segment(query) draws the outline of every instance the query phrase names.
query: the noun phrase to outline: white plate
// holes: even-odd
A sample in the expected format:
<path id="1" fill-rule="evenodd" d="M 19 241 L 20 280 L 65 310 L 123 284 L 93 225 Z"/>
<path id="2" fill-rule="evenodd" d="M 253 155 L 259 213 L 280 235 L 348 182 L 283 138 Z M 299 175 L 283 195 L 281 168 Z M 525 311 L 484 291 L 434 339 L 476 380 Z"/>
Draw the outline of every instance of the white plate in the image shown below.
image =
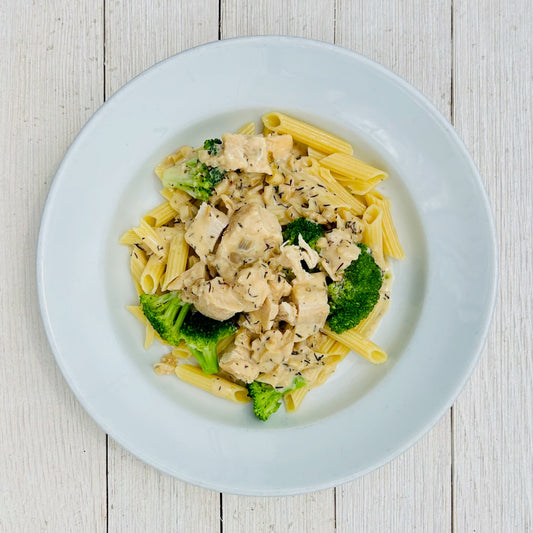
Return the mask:
<path id="1" fill-rule="evenodd" d="M 37 266 L 41 310 L 49 340 L 63 374 L 82 405 L 105 431 L 138 457 L 162 471 L 201 486 L 232 493 L 269 495 L 292 494 L 333 486 L 369 472 L 405 450 L 433 426 L 455 400 L 476 363 L 488 329 L 495 296 L 496 260 L 494 227 L 481 179 L 466 149 L 449 124 L 421 94 L 391 72 L 361 56 L 324 43 L 293 38 L 259 37 L 223 41 L 195 48 L 156 65 L 125 86 L 96 113 L 72 144 L 58 171 L 47 201 L 40 233 Z M 137 301 L 128 272 L 128 251 L 116 243 L 124 230 L 137 224 L 140 214 L 159 203 L 158 184 L 152 169 L 161 158 L 183 143 L 197 145 L 205 138 L 231 131 L 269 110 L 282 110 L 334 132 L 355 144 L 356 154 L 391 174 L 381 190 L 392 198 L 393 212 L 408 259 L 392 264 L 395 275 L 391 307 L 374 339 L 391 354 L 386 365 L 374 366 L 352 353 L 325 386 L 310 393 L 297 414 L 287 415 L 282 409 L 265 424 L 253 418 L 250 407 L 225 402 L 193 388 L 172 376 L 156 377 L 151 366 L 164 351 L 160 346 L 143 351 L 143 330 L 124 307 Z"/>

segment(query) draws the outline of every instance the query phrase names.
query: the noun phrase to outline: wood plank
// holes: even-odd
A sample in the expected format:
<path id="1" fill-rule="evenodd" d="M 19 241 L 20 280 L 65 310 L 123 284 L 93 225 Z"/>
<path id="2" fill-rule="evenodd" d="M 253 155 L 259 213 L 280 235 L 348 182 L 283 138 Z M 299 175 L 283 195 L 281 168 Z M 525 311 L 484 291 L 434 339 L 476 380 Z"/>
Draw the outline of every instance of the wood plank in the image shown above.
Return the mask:
<path id="1" fill-rule="evenodd" d="M 500 246 L 500 274 L 499 297 L 486 349 L 470 383 L 457 402 L 454 411 L 454 524 L 456 532 L 487 531 L 524 532 L 533 530 L 533 485 L 532 481 L 533 419 L 533 309 L 531 297 L 533 293 L 533 188 L 532 184 L 533 150 L 532 98 L 533 90 L 533 42 L 530 35 L 533 24 L 533 3 L 529 0 L 471 2 L 464 0 L 454 0 L 454 113 L 456 127 L 478 164 L 493 206 Z"/>
<path id="2" fill-rule="evenodd" d="M 334 0 L 290 0 L 281 2 L 277 0 L 262 0 L 251 2 L 243 0 L 223 0 L 221 4 L 221 34 L 223 38 L 250 35 L 266 35 L 277 34 L 299 36 L 333 42 L 334 32 Z M 335 530 L 334 489 L 309 494 L 280 498 L 243 497 L 223 494 L 223 533 L 249 531 L 273 531 L 277 532 L 294 531 L 325 533 Z"/>
<path id="3" fill-rule="evenodd" d="M 252 2 L 245 0 L 221 0 L 221 38 L 228 38 L 252 35 L 283 35 L 296 36 L 333 42 L 334 34 L 334 0 L 256 0 Z"/>
<path id="4" fill-rule="evenodd" d="M 85 122 L 102 102 L 103 22 L 100 3 L 87 0 L 74 3 L 66 0 L 50 0 L 44 7 L 34 2 L 4 2 L 0 11 L 0 91 L 2 95 L 0 110 L 0 177 L 1 183 L 0 212 L 4 253 L 0 254 L 0 406 L 0 531 L 105 531 L 106 516 L 105 437 L 80 406 L 61 375 L 47 342 L 41 322 L 37 300 L 35 268 L 35 251 L 41 214 L 50 183 L 66 149 Z"/>
<path id="5" fill-rule="evenodd" d="M 106 36 L 106 96 L 110 96 L 131 78 L 157 62 L 180 51 L 218 38 L 218 0 L 200 0 L 193 2 L 162 2 L 154 0 L 143 0 L 134 2 L 107 1 L 105 18 Z M 205 533 L 220 530 L 220 498 L 218 493 L 198 488 L 161 473 L 144 464 L 109 438 L 109 531 L 139 532 L 150 531 L 181 531 Z"/>
<path id="6" fill-rule="evenodd" d="M 337 489 L 337 528 L 338 532 L 369 531 L 388 531 L 403 532 L 422 531 L 443 532 L 451 530 L 451 436 L 450 418 L 449 413 L 434 429 L 412 448 L 395 460 L 372 474 Z M 451 6 L 449 1 L 423 3 L 412 0 L 381 1 L 369 3 L 361 1 L 339 0 L 337 4 L 336 43 L 373 59 L 395 71 L 420 90 L 438 107 L 445 117 L 450 118 L 451 84 Z"/>

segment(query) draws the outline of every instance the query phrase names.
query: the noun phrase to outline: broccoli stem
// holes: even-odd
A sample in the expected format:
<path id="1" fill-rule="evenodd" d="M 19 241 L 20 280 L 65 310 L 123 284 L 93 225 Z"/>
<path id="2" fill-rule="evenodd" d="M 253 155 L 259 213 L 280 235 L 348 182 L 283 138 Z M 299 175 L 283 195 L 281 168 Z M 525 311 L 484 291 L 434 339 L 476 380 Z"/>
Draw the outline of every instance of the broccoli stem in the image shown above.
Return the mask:
<path id="1" fill-rule="evenodd" d="M 192 346 L 189 345 L 189 348 L 200 365 L 202 369 L 203 373 L 207 375 L 216 373 L 219 371 L 218 358 L 216 350 L 216 344 L 207 346 L 203 351 L 198 350 Z"/>

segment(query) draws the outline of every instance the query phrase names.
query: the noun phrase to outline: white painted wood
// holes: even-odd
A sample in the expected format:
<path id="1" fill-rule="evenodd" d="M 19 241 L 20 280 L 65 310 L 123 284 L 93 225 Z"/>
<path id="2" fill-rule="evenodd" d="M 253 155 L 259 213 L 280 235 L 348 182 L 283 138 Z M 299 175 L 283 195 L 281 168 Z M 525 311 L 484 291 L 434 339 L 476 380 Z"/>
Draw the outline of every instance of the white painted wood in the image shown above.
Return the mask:
<path id="1" fill-rule="evenodd" d="M 335 531 L 335 506 L 333 490 L 326 490 L 304 495 L 285 497 L 248 497 L 223 495 L 223 533 L 241 533 L 245 532 L 262 533 L 330 533 Z"/>
<path id="2" fill-rule="evenodd" d="M 41 323 L 36 292 L 35 253 L 39 224 L 46 195 L 57 166 L 74 136 L 102 101 L 102 16 L 98 5 L 90 0 L 76 2 L 50 0 L 44 9 L 34 2 L 4 2 L 0 8 L 0 181 L 0 210 L 3 252 L 0 259 L 0 532 L 72 531 L 105 532 L 106 497 L 105 492 L 105 437 L 79 405 L 62 377 L 49 348 Z"/>
<path id="3" fill-rule="evenodd" d="M 129 2 L 107 0 L 105 17 L 106 39 L 106 93 L 108 97 L 133 77 L 155 63 L 180 51 L 218 38 L 218 0 L 201 0 L 193 2 L 167 2 L 152 0 Z M 181 531 L 204 533 L 220 531 L 220 498 L 218 493 L 198 488 L 161 473 L 141 462 L 109 438 L 109 530 L 114 532 Z"/>
<path id="4" fill-rule="evenodd" d="M 227 38 L 251 35 L 286 35 L 303 37 L 333 42 L 334 34 L 334 0 L 221 0 L 221 38 Z"/>
<path id="5" fill-rule="evenodd" d="M 533 26 L 533 3 L 529 0 L 471 2 L 466 0 L 454 0 L 454 92 L 455 124 L 478 164 L 492 202 L 500 243 L 500 279 L 499 296 L 487 347 L 469 385 L 459 398 L 454 409 L 454 526 L 457 533 L 494 531 L 517 532 L 533 531 L 533 359 L 533 123 L 533 44 L 531 33 Z"/>
<path id="6" fill-rule="evenodd" d="M 221 37 L 226 38 L 238 36 L 279 34 L 306 37 L 333 42 L 334 32 L 334 0 L 314 0 L 310 1 L 298 0 L 261 0 L 252 2 L 243 0 L 221 0 Z M 243 497 L 223 494 L 223 533 L 258 532 L 285 532 L 326 533 L 335 530 L 334 489 L 307 495 L 279 498 Z"/>
<path id="7" fill-rule="evenodd" d="M 451 531 L 451 451 L 450 416 L 446 415 L 434 429 L 412 448 L 395 460 L 374 473 L 338 488 L 336 501 L 337 531 L 347 533 L 358 531 L 408 533 L 415 531 L 446 532 Z M 450 118 L 451 58 L 451 2 L 422 2 L 410 0 L 368 2 L 347 0 L 338 0 L 336 14 L 336 43 L 367 56 L 392 69 L 424 93 L 441 111 L 446 117 Z"/>

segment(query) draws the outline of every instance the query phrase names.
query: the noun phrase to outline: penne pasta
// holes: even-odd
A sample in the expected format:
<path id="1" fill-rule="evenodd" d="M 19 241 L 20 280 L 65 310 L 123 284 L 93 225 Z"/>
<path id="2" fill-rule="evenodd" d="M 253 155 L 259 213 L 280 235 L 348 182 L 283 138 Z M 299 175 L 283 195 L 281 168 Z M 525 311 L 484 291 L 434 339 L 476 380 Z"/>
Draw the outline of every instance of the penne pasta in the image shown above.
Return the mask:
<path id="1" fill-rule="evenodd" d="M 177 366 L 175 372 L 178 377 L 183 381 L 211 393 L 216 396 L 238 403 L 248 403 L 250 399 L 246 388 L 214 374 L 205 375 L 199 367 L 187 364 L 182 364 Z"/>
<path id="2" fill-rule="evenodd" d="M 155 255 L 151 255 L 148 260 L 146 265 L 141 275 L 140 282 L 141 287 L 144 293 L 149 294 L 155 294 L 159 286 L 160 281 L 164 271 L 166 263 L 165 260 Z"/>
<path id="3" fill-rule="evenodd" d="M 381 181 L 387 178 L 387 173 L 381 170 L 371 166 L 350 155 L 342 153 L 334 153 L 320 160 L 320 164 L 334 173 L 343 177 L 353 179 L 367 181 L 375 179 Z"/>
<path id="4" fill-rule="evenodd" d="M 189 157 L 193 150 L 191 146 L 182 146 L 176 151 L 169 155 L 158 164 L 154 170 L 158 178 L 162 179 L 164 171 L 169 168 L 173 166 L 178 162 L 184 159 Z"/>
<path id="5" fill-rule="evenodd" d="M 164 292 L 167 288 L 178 276 L 186 270 L 189 251 L 189 246 L 185 240 L 185 233 L 181 228 L 172 239 L 170 242 L 164 279 L 161 287 Z"/>
<path id="6" fill-rule="evenodd" d="M 163 259 L 166 254 L 166 245 L 154 228 L 142 219 L 139 226 L 133 229 L 141 240 L 141 244 L 144 246 L 161 259 Z"/>
<path id="7" fill-rule="evenodd" d="M 371 362 L 375 364 L 383 364 L 387 359 L 387 355 L 385 351 L 368 339 L 354 331 L 354 329 L 346 331 L 340 334 L 334 332 L 326 326 L 322 330 L 322 332 L 343 344 Z"/>
<path id="8" fill-rule="evenodd" d="M 286 411 L 290 413 L 296 411 L 300 406 L 310 389 L 310 386 L 305 386 L 285 394 L 283 398 L 285 406 Z"/>
<path id="9" fill-rule="evenodd" d="M 371 193 L 365 195 L 365 198 L 368 205 L 377 205 L 382 209 L 383 215 L 382 221 L 383 229 L 383 245 L 384 253 L 396 259 L 404 259 L 405 255 L 404 251 L 399 241 L 398 235 L 392 219 L 390 207 L 390 200 L 384 197 L 376 191 L 372 191 Z"/>
<path id="10" fill-rule="evenodd" d="M 166 201 L 161 204 L 153 209 L 146 213 L 142 218 L 147 224 L 153 227 L 159 227 L 164 225 L 174 220 L 177 214 L 177 212 L 171 205 L 169 201 Z"/>
<path id="11" fill-rule="evenodd" d="M 327 132 L 302 121 L 298 120 L 279 112 L 271 112 L 262 116 L 264 126 L 274 133 L 283 134 L 290 134 L 294 140 L 305 144 L 315 149 L 328 154 L 340 152 L 352 155 L 353 150 L 350 144 L 344 140 Z"/>
<path id="12" fill-rule="evenodd" d="M 256 127 L 254 122 L 248 122 L 236 131 L 236 134 L 247 135 L 255 135 L 256 131 Z"/>
<path id="13" fill-rule="evenodd" d="M 383 214 L 381 208 L 375 204 L 371 204 L 365 211 L 363 215 L 363 242 L 369 246 L 376 261 L 380 265 L 384 265 L 383 246 L 383 233 L 382 220 Z"/>
<path id="14" fill-rule="evenodd" d="M 144 292 L 141 286 L 141 277 L 144 270 L 146 266 L 148 260 L 144 251 L 136 246 L 132 246 L 130 249 L 130 272 L 136 288 L 138 294 L 142 294 Z"/>
<path id="15" fill-rule="evenodd" d="M 389 305 L 389 299 L 382 295 L 368 316 L 364 319 L 354 328 L 353 328 L 356 333 L 364 337 L 369 338 L 374 332 L 379 322 L 383 317 Z"/>
<path id="16" fill-rule="evenodd" d="M 128 230 L 121 236 L 119 240 L 119 244 L 126 245 L 133 245 L 140 244 L 142 241 L 138 234 L 137 234 L 133 228 Z"/>
<path id="17" fill-rule="evenodd" d="M 148 320 L 143 313 L 141 306 L 135 306 L 126 306 L 126 309 L 142 323 L 145 327 L 145 341 L 144 346 L 147 350 L 155 337 L 164 344 L 167 344 L 157 333 L 153 328 Z"/>

